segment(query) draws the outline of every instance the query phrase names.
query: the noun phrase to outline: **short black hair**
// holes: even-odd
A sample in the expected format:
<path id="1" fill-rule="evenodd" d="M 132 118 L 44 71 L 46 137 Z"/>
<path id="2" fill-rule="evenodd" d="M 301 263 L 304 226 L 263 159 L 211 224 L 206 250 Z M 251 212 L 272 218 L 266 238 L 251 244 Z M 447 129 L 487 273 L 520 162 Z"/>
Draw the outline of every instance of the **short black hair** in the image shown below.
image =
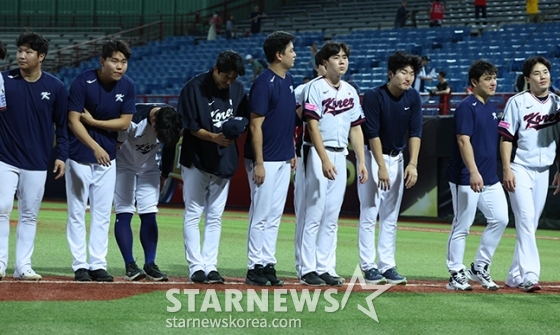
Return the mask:
<path id="1" fill-rule="evenodd" d="M 157 139 L 165 145 L 173 145 L 177 143 L 181 135 L 182 130 L 183 126 L 180 114 L 179 114 L 175 108 L 167 106 L 161 108 L 156 112 L 155 117 L 155 127 L 157 134 Z"/>
<path id="2" fill-rule="evenodd" d="M 124 55 L 127 60 L 129 60 L 131 56 L 131 50 L 127 43 L 121 40 L 110 40 L 103 44 L 102 49 L 101 58 L 106 59 L 110 57 L 116 52 L 120 52 Z"/>
<path id="3" fill-rule="evenodd" d="M 327 60 L 331 57 L 338 54 L 342 49 L 345 52 L 347 57 L 351 56 L 350 55 L 350 51 L 348 45 L 342 42 L 331 41 L 327 41 L 322 47 L 319 53 L 320 53 L 323 60 Z"/>
<path id="4" fill-rule="evenodd" d="M 0 41 L 0 60 L 5 58 L 7 54 L 6 46 L 1 42 L 3 41 Z"/>
<path id="5" fill-rule="evenodd" d="M 226 51 L 222 51 L 218 56 L 216 62 L 216 67 L 219 73 L 227 73 L 233 71 L 237 72 L 238 76 L 244 76 L 246 72 L 244 62 L 242 56 L 238 53 L 232 50 L 228 50 Z"/>
<path id="6" fill-rule="evenodd" d="M 497 75 L 498 71 L 497 67 L 488 61 L 481 59 L 474 62 L 469 69 L 468 74 L 468 80 L 470 85 L 473 79 L 479 81 L 481 77 L 485 74 L 492 75 Z"/>
<path id="7" fill-rule="evenodd" d="M 323 60 L 320 52 L 317 52 L 315 55 L 315 67 L 317 67 L 321 65 L 323 65 Z"/>
<path id="8" fill-rule="evenodd" d="M 546 66 L 549 72 L 550 72 L 551 68 L 551 64 L 549 60 L 544 57 L 540 56 L 534 56 L 529 58 L 523 63 L 522 70 L 523 74 L 525 77 L 529 77 L 531 73 L 534 66 L 538 63 L 540 63 Z"/>
<path id="9" fill-rule="evenodd" d="M 48 52 L 49 44 L 47 40 L 40 34 L 33 32 L 25 32 L 20 35 L 16 41 L 16 46 L 19 47 L 24 44 L 28 44 L 32 50 L 36 51 L 38 55 L 43 54 L 46 56 Z"/>
<path id="10" fill-rule="evenodd" d="M 294 35 L 283 31 L 276 31 L 269 35 L 266 39 L 263 45 L 263 49 L 268 63 L 273 63 L 276 59 L 276 53 L 279 52 L 283 54 L 287 48 L 288 44 L 293 43 L 296 39 Z"/>
<path id="11" fill-rule="evenodd" d="M 446 72 L 444 71 L 439 71 L 438 74 L 442 76 L 444 79 L 446 76 Z"/>
<path id="12" fill-rule="evenodd" d="M 399 70 L 404 68 L 410 65 L 416 75 L 420 70 L 422 61 L 420 57 L 412 54 L 401 51 L 397 51 L 390 56 L 389 55 L 388 62 L 388 69 L 394 74 Z"/>

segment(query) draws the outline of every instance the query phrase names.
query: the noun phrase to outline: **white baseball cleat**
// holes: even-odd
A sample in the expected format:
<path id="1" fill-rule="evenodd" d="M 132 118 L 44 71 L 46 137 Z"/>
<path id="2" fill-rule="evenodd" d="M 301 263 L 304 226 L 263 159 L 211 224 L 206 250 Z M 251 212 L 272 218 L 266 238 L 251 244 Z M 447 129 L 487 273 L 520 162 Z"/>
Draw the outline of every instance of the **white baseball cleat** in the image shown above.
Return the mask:
<path id="1" fill-rule="evenodd" d="M 471 263 L 471 268 L 467 271 L 467 275 L 470 280 L 477 282 L 481 284 L 483 288 L 493 291 L 499 290 L 499 287 L 492 279 L 488 270 L 488 266 L 487 264 L 482 267 L 478 267 Z"/>
<path id="2" fill-rule="evenodd" d="M 473 289 L 472 287 L 468 282 L 468 280 L 465 274 L 464 269 L 459 270 L 461 271 L 455 272 L 451 272 L 451 276 L 448 283 L 447 282 L 446 288 L 449 290 L 470 291 L 474 290 Z"/>
<path id="3" fill-rule="evenodd" d="M 42 279 L 42 276 L 36 273 L 31 269 L 27 269 L 20 273 L 17 269 L 14 273 L 14 278 L 18 280 L 31 281 L 38 281 Z"/>

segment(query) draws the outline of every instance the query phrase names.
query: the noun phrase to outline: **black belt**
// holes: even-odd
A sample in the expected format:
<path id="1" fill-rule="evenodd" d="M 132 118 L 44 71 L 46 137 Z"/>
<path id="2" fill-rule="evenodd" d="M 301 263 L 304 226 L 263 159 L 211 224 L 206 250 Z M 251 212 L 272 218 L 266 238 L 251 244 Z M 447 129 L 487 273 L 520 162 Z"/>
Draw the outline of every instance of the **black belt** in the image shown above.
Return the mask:
<path id="1" fill-rule="evenodd" d="M 382 151 L 382 152 L 384 155 L 388 155 L 393 157 L 397 156 L 402 152 L 398 150 L 391 150 L 383 148 Z"/>
<path id="2" fill-rule="evenodd" d="M 343 147 L 336 147 L 326 146 L 325 149 L 331 151 L 338 152 L 342 152 L 346 149 Z"/>

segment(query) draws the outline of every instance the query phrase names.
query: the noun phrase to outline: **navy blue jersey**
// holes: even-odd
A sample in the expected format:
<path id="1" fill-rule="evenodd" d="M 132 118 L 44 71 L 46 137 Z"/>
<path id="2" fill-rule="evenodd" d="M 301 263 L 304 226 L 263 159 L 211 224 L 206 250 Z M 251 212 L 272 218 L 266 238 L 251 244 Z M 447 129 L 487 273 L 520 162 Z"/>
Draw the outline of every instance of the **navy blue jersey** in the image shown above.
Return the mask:
<path id="1" fill-rule="evenodd" d="M 451 182 L 460 185 L 470 185 L 470 174 L 461 156 L 458 145 L 456 135 L 466 135 L 470 137 L 470 141 L 473 149 L 476 166 L 483 179 L 485 185 L 492 185 L 498 182 L 497 169 L 498 139 L 499 139 L 498 126 L 499 121 L 495 107 L 491 102 L 483 103 L 477 99 L 474 95 L 470 95 L 459 103 L 455 111 L 454 124 L 454 134 L 451 158 L 449 162 L 446 174 L 447 179 Z"/>
<path id="2" fill-rule="evenodd" d="M 285 78 L 281 78 L 270 69 L 266 69 L 254 82 L 251 88 L 249 98 L 249 112 L 264 116 L 264 120 L 262 126 L 263 142 L 262 147 L 263 161 L 287 161 L 295 157 L 294 138 L 294 134 L 296 123 L 296 103 L 294 93 L 294 87 L 292 75 L 287 72 Z M 244 147 L 245 158 L 254 160 L 254 156 L 251 141 L 250 132 Z"/>
<path id="3" fill-rule="evenodd" d="M 190 131 L 196 131 L 203 129 L 213 133 L 221 133 L 222 123 L 231 117 L 238 116 L 248 117 L 247 107 L 248 103 L 244 87 L 240 81 L 234 81 L 228 89 L 222 90 L 218 88 L 213 79 L 211 71 L 200 74 L 190 80 L 182 89 L 179 100 L 178 111 L 182 116 L 185 129 L 181 149 L 180 163 L 187 167 L 194 166 L 201 170 L 223 178 L 232 178 L 238 166 L 238 151 L 236 142 L 227 147 L 222 147 L 213 142 L 203 140 L 191 134 Z"/>
<path id="4" fill-rule="evenodd" d="M 43 72 L 38 80 L 34 82 L 28 82 L 22 77 L 19 68 L 2 73 L 6 95 L 7 109 L 0 113 L 0 161 L 19 168 L 27 170 L 43 171 L 48 169 L 48 164 L 53 148 L 53 143 L 56 125 L 57 159 L 64 161 L 68 158 L 67 109 L 68 93 L 63 83 L 49 73 Z"/>
<path id="5" fill-rule="evenodd" d="M 123 75 L 121 79 L 109 85 L 105 85 L 99 80 L 96 69 L 84 71 L 73 82 L 70 91 L 68 106 L 68 110 L 82 113 L 86 108 L 96 120 L 107 120 L 119 118 L 121 114 L 134 114 L 136 95 L 134 83 L 128 76 Z M 89 134 L 109 155 L 111 160 L 115 159 L 116 155 L 116 141 L 118 132 L 114 131 L 109 131 L 98 128 L 85 125 Z M 97 163 L 92 150 L 85 145 L 70 131 L 69 134 L 69 158 L 75 161 L 86 163 Z"/>
<path id="6" fill-rule="evenodd" d="M 409 137 L 421 137 L 422 129 L 422 123 L 421 100 L 420 94 L 414 89 L 408 89 L 399 97 L 394 97 L 389 91 L 386 84 L 367 91 L 364 95 L 362 103 L 362 107 L 366 120 L 362 125 L 362 129 L 365 137 L 365 143 L 369 143 L 369 139 L 380 138 L 383 149 L 401 151 L 406 147 L 407 141 L 407 132 Z"/>

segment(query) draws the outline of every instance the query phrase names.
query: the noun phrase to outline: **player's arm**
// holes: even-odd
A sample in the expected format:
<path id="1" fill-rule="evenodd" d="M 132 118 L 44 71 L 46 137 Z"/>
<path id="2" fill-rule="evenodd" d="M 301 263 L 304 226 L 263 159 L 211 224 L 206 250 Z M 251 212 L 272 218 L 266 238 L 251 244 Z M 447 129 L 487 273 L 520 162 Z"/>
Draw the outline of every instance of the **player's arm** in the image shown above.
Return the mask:
<path id="1" fill-rule="evenodd" d="M 206 141 L 213 142 L 221 146 L 226 147 L 232 144 L 233 140 L 228 139 L 222 134 L 224 133 L 214 133 L 201 128 L 201 129 L 194 131 L 196 130 L 189 130 L 190 133 L 194 136 L 202 140 Z"/>
<path id="2" fill-rule="evenodd" d="M 470 136 L 462 134 L 457 134 L 457 140 L 459 151 L 461 155 L 462 159 L 470 174 L 470 185 L 471 189 L 475 192 L 481 192 L 484 185 L 483 179 L 478 170 L 475 160 L 474 155 L 474 151 L 470 140 Z"/>
<path id="3" fill-rule="evenodd" d="M 253 176 L 253 180 L 257 185 L 261 185 L 264 181 L 265 177 L 264 161 L 263 150 L 262 152 L 263 144 L 263 140 L 262 125 L 265 119 L 263 115 L 251 113 L 249 128 L 251 132 L 252 139 L 251 143 L 253 151 L 254 159 Z"/>
<path id="4" fill-rule="evenodd" d="M 358 124 L 350 128 L 349 137 L 353 147 L 356 156 L 359 162 L 358 170 L 359 176 L 358 176 L 360 184 L 364 184 L 368 179 L 368 172 L 365 164 L 364 143 L 364 138 L 361 126 Z"/>
<path id="5" fill-rule="evenodd" d="M 93 151 L 95 157 L 99 165 L 110 166 L 110 158 L 108 154 L 89 134 L 83 123 L 81 121 L 81 113 L 76 111 L 70 111 L 68 114 L 68 127 L 81 142 Z"/>
<path id="6" fill-rule="evenodd" d="M 133 114 L 121 114 L 118 118 L 107 120 L 99 120 L 95 119 L 87 109 L 85 109 L 81 116 L 81 119 L 84 124 L 109 131 L 122 131 L 127 130 L 129 126 L 133 116 Z"/>
<path id="7" fill-rule="evenodd" d="M 511 162 L 514 136 L 517 132 L 517 128 L 520 123 L 518 120 L 518 111 L 520 107 L 515 99 L 509 99 L 504 110 L 504 115 L 503 120 L 499 122 L 498 129 L 500 137 L 500 144 L 499 149 L 502 162 L 503 176 L 503 187 L 509 192 L 514 192 L 516 185 L 515 175 L 511 169 Z"/>
<path id="8" fill-rule="evenodd" d="M 160 192 L 163 187 L 169 175 L 173 168 L 173 164 L 175 160 L 176 152 L 176 147 L 177 147 L 176 143 L 173 145 L 164 145 L 161 151 L 160 177 Z"/>
<path id="9" fill-rule="evenodd" d="M 362 103 L 362 109 L 365 116 L 365 135 L 369 142 L 370 149 L 375 160 L 378 166 L 378 187 L 382 190 L 390 190 L 390 180 L 388 170 L 382 152 L 382 144 L 379 133 L 380 133 L 381 117 L 381 104 L 379 91 L 375 90 L 369 90 L 364 95 Z"/>
<path id="10" fill-rule="evenodd" d="M 423 120 L 421 108 L 422 104 L 420 95 L 416 92 L 413 105 L 411 108 L 408 133 L 409 133 L 408 150 L 409 148 L 409 162 L 405 168 L 404 175 L 406 189 L 413 187 L 416 183 L 418 178 L 418 173 L 417 169 L 418 163 L 419 152 L 421 144 L 421 139 Z"/>
<path id="11" fill-rule="evenodd" d="M 389 190 L 391 185 L 390 184 L 390 180 L 388 170 L 386 166 L 382 151 L 382 145 L 381 141 L 379 137 L 369 138 L 369 143 L 372 154 L 378 166 L 378 177 L 379 183 L 378 187 L 382 190 Z"/>
<path id="12" fill-rule="evenodd" d="M 513 146 L 512 142 L 508 140 L 501 136 L 500 141 L 500 154 L 502 162 L 503 174 L 503 184 L 505 188 L 509 192 L 514 192 L 516 184 L 515 177 L 511 169 L 511 165 L 510 165 Z"/>
<path id="13" fill-rule="evenodd" d="M 322 168 L 323 174 L 326 178 L 330 180 L 334 180 L 337 174 L 337 170 L 333 163 L 330 160 L 324 146 L 322 136 L 320 132 L 319 125 L 319 121 L 310 117 L 307 121 L 307 127 L 313 145 L 322 163 Z"/>
<path id="14" fill-rule="evenodd" d="M 61 83 L 53 109 L 53 122 L 55 125 L 55 129 L 57 148 L 57 156 L 55 162 L 54 161 L 53 173 L 55 173 L 55 179 L 61 178 L 65 172 L 65 163 L 68 157 L 68 109 L 67 105 L 68 101 L 68 94 L 65 87 L 64 88 Z"/>
<path id="15" fill-rule="evenodd" d="M 555 161 L 557 170 L 555 173 L 552 184 L 553 186 L 557 186 L 553 194 L 554 195 L 558 194 L 560 191 L 560 146 L 557 142 L 556 151 L 556 156 Z"/>

